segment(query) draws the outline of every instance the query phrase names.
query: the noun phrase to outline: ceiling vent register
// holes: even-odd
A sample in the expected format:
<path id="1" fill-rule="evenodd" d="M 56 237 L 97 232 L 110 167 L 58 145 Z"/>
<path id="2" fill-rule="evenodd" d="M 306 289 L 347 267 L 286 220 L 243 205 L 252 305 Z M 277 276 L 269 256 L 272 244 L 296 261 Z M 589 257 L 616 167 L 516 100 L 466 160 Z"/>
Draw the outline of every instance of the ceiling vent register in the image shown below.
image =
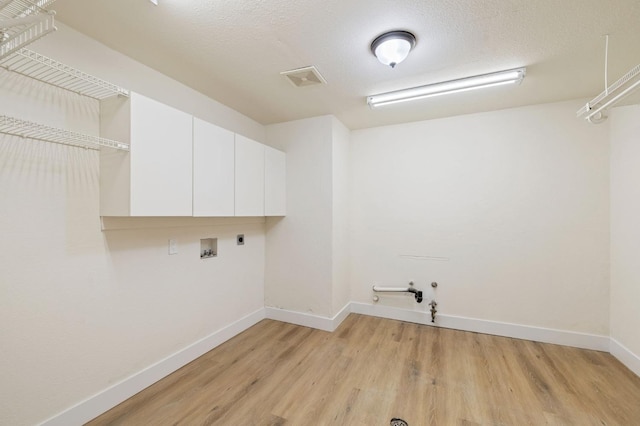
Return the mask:
<path id="1" fill-rule="evenodd" d="M 308 66 L 302 68 L 281 72 L 280 74 L 286 77 L 288 81 L 296 87 L 302 87 L 326 84 L 326 81 L 315 67 L 316 66 Z"/>

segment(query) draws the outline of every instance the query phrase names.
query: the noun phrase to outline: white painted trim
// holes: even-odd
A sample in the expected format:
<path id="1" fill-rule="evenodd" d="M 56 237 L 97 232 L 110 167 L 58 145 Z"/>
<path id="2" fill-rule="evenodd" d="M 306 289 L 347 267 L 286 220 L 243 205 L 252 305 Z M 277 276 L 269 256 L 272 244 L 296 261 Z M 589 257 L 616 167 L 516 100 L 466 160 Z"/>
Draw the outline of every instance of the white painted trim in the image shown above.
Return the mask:
<path id="1" fill-rule="evenodd" d="M 355 302 L 351 302 L 351 312 L 353 313 L 377 317 L 403 321 L 427 325 L 435 325 L 430 322 L 429 314 L 419 311 L 414 311 L 383 305 L 375 305 Z"/>
<path id="2" fill-rule="evenodd" d="M 271 307 L 266 307 L 266 318 L 321 330 L 332 332 L 341 324 L 351 311 L 351 303 L 347 303 L 333 318 L 326 317 L 304 313 Z"/>
<path id="3" fill-rule="evenodd" d="M 333 327 L 331 331 L 335 331 L 340 325 L 349 315 L 351 312 L 351 303 L 349 302 L 334 316 L 332 320 L 333 322 Z"/>
<path id="4" fill-rule="evenodd" d="M 437 314 L 436 323 L 432 325 L 429 312 L 413 311 L 393 307 L 352 302 L 350 312 L 367 315 L 405 321 L 454 329 L 542 342 L 574 347 L 608 352 L 610 348 L 610 340 L 608 336 L 597 335 L 578 332 L 559 330 L 509 323 L 462 317 Z"/>
<path id="5" fill-rule="evenodd" d="M 42 426 L 56 426 L 81 425 L 103 413 L 233 337 L 266 318 L 332 332 L 352 313 L 475 332 L 609 352 L 640 377 L 640 358 L 614 339 L 604 336 L 469 318 L 438 314 L 435 325 L 431 323 L 429 313 L 386 306 L 352 302 L 347 304 L 334 317 L 330 318 L 270 307 L 262 308 L 221 329 L 91 397 L 41 423 Z"/>
<path id="6" fill-rule="evenodd" d="M 630 350 L 615 339 L 611 337 L 611 342 L 609 352 L 623 364 L 638 376 L 640 376 L 640 356 L 636 355 Z"/>
<path id="7" fill-rule="evenodd" d="M 103 413 L 204 354 L 266 318 L 265 308 L 262 308 L 197 341 L 183 349 L 163 359 L 133 375 L 41 423 L 44 426 L 58 426 L 81 425 Z"/>

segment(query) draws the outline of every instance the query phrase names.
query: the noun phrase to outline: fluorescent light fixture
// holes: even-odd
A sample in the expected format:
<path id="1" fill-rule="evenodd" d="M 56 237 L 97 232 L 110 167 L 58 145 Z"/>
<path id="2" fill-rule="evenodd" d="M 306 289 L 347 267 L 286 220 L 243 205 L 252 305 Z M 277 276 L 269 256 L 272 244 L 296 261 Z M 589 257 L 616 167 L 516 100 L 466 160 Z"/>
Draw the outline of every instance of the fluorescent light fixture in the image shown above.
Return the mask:
<path id="1" fill-rule="evenodd" d="M 526 73 L 526 67 L 475 76 L 432 84 L 369 96 L 366 103 L 372 108 L 431 97 L 489 87 L 513 83 L 518 84 L 522 81 Z"/>

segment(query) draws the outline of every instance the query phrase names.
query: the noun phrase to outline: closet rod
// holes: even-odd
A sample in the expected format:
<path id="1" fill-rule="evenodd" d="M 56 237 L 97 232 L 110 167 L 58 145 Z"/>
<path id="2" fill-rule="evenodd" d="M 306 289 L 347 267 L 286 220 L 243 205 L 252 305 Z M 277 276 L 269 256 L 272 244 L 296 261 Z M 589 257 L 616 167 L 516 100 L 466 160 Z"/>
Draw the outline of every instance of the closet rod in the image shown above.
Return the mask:
<path id="1" fill-rule="evenodd" d="M 88 148 L 99 147 L 106 147 L 125 151 L 129 151 L 129 145 L 124 143 L 104 138 L 82 134 L 48 126 L 3 115 L 0 115 L 0 133 L 26 138 L 74 146 L 79 146 Z"/>

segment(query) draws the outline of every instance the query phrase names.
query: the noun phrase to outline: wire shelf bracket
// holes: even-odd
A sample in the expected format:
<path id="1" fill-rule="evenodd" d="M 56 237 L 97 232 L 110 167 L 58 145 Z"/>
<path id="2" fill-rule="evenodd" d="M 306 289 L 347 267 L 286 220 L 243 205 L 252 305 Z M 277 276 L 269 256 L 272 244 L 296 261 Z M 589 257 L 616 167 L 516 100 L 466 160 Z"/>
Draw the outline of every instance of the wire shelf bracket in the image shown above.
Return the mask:
<path id="1" fill-rule="evenodd" d="M 118 150 L 129 151 L 129 145 L 118 141 L 69 131 L 32 122 L 3 115 L 0 115 L 0 132 L 9 135 L 61 144 L 94 149 L 101 147 L 113 148 Z"/>
<path id="2" fill-rule="evenodd" d="M 55 12 L 46 11 L 44 8 L 56 0 L 39 0 L 35 1 L 21 0 L 0 0 L 0 60 L 44 36 L 56 30 L 55 23 Z"/>
<path id="3" fill-rule="evenodd" d="M 54 86 L 62 88 L 78 94 L 100 100 L 113 96 L 129 96 L 129 90 L 116 85 L 76 69 L 41 54 L 23 47 L 12 55 L 0 60 L 0 67 Z"/>

